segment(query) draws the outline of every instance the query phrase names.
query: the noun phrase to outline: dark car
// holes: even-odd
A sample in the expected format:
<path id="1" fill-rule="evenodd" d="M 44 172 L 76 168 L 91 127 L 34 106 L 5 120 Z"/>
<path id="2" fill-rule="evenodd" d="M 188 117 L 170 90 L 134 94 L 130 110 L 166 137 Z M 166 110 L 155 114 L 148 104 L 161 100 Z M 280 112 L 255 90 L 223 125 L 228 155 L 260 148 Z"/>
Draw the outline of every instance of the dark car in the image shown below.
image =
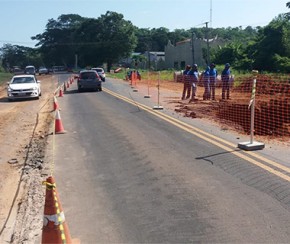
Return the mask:
<path id="1" fill-rule="evenodd" d="M 38 71 L 39 76 L 40 75 L 45 74 L 45 75 L 49 74 L 49 70 L 45 67 L 40 67 Z"/>
<path id="2" fill-rule="evenodd" d="M 13 73 L 15 74 L 13 75 L 24 74 L 24 70 L 19 67 L 13 67 L 12 72 Z"/>
<path id="3" fill-rule="evenodd" d="M 100 77 L 96 71 L 92 70 L 84 70 L 79 72 L 77 83 L 79 93 L 80 92 L 84 90 L 91 90 L 98 91 L 102 91 L 102 81 Z"/>

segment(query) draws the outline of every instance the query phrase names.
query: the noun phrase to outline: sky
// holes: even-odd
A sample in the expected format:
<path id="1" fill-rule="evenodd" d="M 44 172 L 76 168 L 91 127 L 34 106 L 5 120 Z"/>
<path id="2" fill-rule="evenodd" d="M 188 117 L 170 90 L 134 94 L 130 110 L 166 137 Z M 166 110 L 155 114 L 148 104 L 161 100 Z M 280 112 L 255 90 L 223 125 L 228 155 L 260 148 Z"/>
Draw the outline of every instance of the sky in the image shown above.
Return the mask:
<path id="1" fill-rule="evenodd" d="M 111 11 L 123 14 L 125 20 L 131 21 L 131 23 L 139 28 L 155 28 L 164 27 L 172 31 L 176 29 L 189 29 L 192 27 L 201 27 L 205 26 L 205 22 L 209 22 L 209 27 L 217 28 L 220 27 L 231 27 L 264 26 L 280 14 L 290 12 L 286 5 L 290 0 L 48 0 L 0 0 L 0 47 L 7 43 L 15 45 L 34 47 L 37 42 L 31 40 L 31 37 L 44 32 L 49 19 L 56 19 L 63 14 L 77 14 L 83 17 L 97 18 L 109 11 Z"/>

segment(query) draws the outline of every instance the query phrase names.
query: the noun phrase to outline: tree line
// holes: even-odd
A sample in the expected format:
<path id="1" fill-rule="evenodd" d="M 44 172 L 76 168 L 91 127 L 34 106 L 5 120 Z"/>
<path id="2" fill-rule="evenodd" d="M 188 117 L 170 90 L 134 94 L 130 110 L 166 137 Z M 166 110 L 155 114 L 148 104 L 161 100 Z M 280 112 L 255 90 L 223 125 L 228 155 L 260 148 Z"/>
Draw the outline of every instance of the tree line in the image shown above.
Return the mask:
<path id="1" fill-rule="evenodd" d="M 50 67 L 56 65 L 63 65 L 69 67 L 74 67 L 76 63 L 81 67 L 90 66 L 99 66 L 106 62 L 108 69 L 109 69 L 122 58 L 131 56 L 132 52 L 159 51 L 163 51 L 169 40 L 172 44 L 191 38 L 212 38 L 217 37 L 226 40 L 225 45 L 214 48 L 210 48 L 210 60 L 218 64 L 223 64 L 229 62 L 237 69 L 246 70 L 255 69 L 272 72 L 290 72 L 290 13 L 281 14 L 273 19 L 269 24 L 264 27 L 249 27 L 208 28 L 205 26 L 198 28 L 182 29 L 178 29 L 171 31 L 164 27 L 149 29 L 151 28 L 139 28 L 135 26 L 129 21 L 125 20 L 122 14 L 114 12 L 109 11 L 97 18 L 86 18 L 76 14 L 61 15 L 56 19 L 49 19 L 44 32 L 30 38 L 37 41 L 35 48 L 31 48 L 17 45 L 5 44 L 0 49 L 0 55 L 2 62 L 2 66 L 6 69 L 13 66 L 24 66 L 31 64 Z M 290 9 L 290 1 L 285 5 Z"/>

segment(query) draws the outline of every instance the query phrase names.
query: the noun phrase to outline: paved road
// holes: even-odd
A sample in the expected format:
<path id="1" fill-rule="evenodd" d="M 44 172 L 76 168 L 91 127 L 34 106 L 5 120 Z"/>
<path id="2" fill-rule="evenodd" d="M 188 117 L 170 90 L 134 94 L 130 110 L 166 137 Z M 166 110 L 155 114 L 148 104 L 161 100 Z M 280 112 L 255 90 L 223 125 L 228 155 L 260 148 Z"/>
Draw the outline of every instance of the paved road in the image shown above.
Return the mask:
<path id="1" fill-rule="evenodd" d="M 138 93 L 133 93 L 128 84 L 108 79 L 104 84 L 103 92 L 89 92 L 77 93 L 75 82 L 63 97 L 58 99 L 61 109 L 61 119 L 67 133 L 55 136 L 54 173 L 61 201 L 72 237 L 80 239 L 82 243 L 184 243 L 195 242 L 218 243 L 232 242 L 245 243 L 288 243 L 290 239 L 290 189 L 288 168 L 281 168 L 270 160 L 266 162 L 262 157 L 240 151 L 231 144 L 196 129 L 194 125 L 180 122 L 167 116 L 167 112 L 153 110 L 149 101 L 144 102 L 146 106 L 138 103 L 142 100 Z"/>

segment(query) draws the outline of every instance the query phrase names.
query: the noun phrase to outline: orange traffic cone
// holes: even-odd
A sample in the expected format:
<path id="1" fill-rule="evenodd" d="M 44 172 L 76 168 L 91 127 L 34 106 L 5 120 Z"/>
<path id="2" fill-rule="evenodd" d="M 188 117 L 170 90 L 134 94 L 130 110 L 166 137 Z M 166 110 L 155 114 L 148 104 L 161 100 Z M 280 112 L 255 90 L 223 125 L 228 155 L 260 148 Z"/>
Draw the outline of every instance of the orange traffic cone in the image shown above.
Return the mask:
<path id="1" fill-rule="evenodd" d="M 68 81 L 67 84 L 67 88 L 71 87 L 70 86 Z"/>
<path id="2" fill-rule="evenodd" d="M 73 79 L 71 77 L 70 79 L 70 84 L 74 83 L 73 82 Z"/>
<path id="3" fill-rule="evenodd" d="M 65 218 L 57 191 L 55 182 L 52 176 L 49 176 L 43 184 L 46 185 L 46 191 L 44 211 L 43 227 L 42 234 L 42 243 L 52 243 L 56 244 L 61 243 L 72 243 L 72 242 L 68 227 L 65 221 Z"/>
<path id="4" fill-rule="evenodd" d="M 59 93 L 59 97 L 63 97 L 63 92 L 61 87 L 60 86 Z"/>
<path id="5" fill-rule="evenodd" d="M 54 101 L 53 108 L 55 112 L 58 108 L 59 110 L 59 106 L 56 98 L 54 95 Z"/>
<path id="6" fill-rule="evenodd" d="M 61 121 L 59 110 L 56 110 L 55 119 L 55 134 L 63 134 L 67 132 L 65 131 Z"/>

